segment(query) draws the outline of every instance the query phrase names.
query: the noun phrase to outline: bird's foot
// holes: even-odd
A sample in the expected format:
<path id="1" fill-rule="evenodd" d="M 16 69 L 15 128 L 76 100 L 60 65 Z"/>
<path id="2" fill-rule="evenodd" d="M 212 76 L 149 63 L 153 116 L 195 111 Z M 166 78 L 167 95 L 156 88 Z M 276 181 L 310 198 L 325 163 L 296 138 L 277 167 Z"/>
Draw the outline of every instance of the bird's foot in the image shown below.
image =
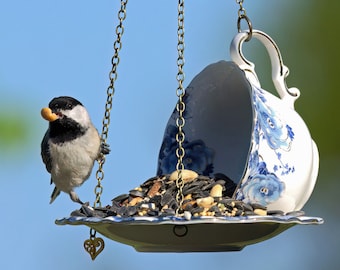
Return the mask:
<path id="1" fill-rule="evenodd" d="M 106 143 L 102 142 L 101 145 L 101 152 L 104 156 L 105 155 L 110 153 L 110 146 Z"/>
<path id="2" fill-rule="evenodd" d="M 82 205 L 84 205 L 84 204 L 79 198 L 77 194 L 73 191 L 72 190 L 69 194 L 72 201 L 73 201 Z"/>

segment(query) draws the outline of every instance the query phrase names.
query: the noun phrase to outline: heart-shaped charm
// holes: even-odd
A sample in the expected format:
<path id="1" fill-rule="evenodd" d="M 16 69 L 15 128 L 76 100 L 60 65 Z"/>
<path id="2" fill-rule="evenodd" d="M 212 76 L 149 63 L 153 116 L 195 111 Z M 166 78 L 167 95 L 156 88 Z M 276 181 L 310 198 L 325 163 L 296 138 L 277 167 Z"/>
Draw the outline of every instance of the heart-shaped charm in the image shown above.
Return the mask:
<path id="1" fill-rule="evenodd" d="M 84 241 L 84 247 L 86 251 L 90 254 L 92 260 L 96 260 L 94 259 L 101 253 L 104 248 L 104 241 L 102 238 L 92 237 L 91 238 Z"/>

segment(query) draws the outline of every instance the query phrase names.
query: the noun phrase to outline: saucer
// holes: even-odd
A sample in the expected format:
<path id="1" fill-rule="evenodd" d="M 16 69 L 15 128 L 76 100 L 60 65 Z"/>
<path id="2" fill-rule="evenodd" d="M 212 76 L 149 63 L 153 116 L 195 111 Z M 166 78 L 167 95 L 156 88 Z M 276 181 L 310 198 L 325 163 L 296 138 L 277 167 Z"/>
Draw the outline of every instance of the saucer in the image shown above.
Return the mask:
<path id="1" fill-rule="evenodd" d="M 213 252 L 236 251 L 242 250 L 245 246 L 257 243 L 271 238 L 277 235 L 293 226 L 300 224 L 301 225 L 322 224 L 324 219 L 317 217 L 286 215 L 281 216 L 253 216 L 231 217 L 196 217 L 189 220 L 179 217 L 131 217 L 127 218 L 111 217 L 102 218 L 92 217 L 70 217 L 61 219 L 54 221 L 58 225 L 85 225 L 95 230 L 104 236 L 115 241 L 132 246 L 136 251 L 143 252 Z"/>

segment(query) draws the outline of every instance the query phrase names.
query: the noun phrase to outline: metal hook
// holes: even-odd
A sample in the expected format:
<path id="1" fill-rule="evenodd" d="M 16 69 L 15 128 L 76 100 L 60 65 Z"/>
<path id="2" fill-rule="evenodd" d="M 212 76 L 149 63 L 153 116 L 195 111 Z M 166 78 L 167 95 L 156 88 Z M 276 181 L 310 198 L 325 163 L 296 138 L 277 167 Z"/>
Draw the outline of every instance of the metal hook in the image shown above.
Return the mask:
<path id="1" fill-rule="evenodd" d="M 253 33 L 253 29 L 251 21 L 248 16 L 247 16 L 244 14 L 240 14 L 237 21 L 237 28 L 239 33 L 243 32 L 242 31 L 241 26 L 241 20 L 245 20 L 248 26 L 248 32 L 247 30 L 248 36 L 245 40 L 245 42 L 247 42 L 251 40 Z"/>

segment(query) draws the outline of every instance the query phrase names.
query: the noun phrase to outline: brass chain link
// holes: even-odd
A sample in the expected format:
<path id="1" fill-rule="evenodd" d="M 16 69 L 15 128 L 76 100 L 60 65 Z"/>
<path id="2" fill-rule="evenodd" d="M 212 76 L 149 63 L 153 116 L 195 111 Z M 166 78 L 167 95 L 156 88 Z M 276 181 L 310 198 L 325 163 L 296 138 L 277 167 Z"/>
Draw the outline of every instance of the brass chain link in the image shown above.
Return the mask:
<path id="1" fill-rule="evenodd" d="M 109 74 L 110 83 L 107 89 L 107 100 L 106 100 L 104 117 L 102 123 L 103 125 L 101 135 L 101 146 L 103 147 L 107 146 L 107 141 L 110 122 L 110 117 L 112 106 L 112 101 L 115 90 L 114 84 L 117 78 L 117 67 L 120 61 L 119 54 L 120 49 L 121 51 L 122 45 L 121 38 L 124 32 L 123 22 L 126 17 L 126 7 L 128 0 L 121 0 L 121 6 L 118 15 L 119 23 L 116 28 L 116 39 L 113 46 L 114 48 L 114 54 L 111 60 L 112 68 Z M 99 254 L 104 248 L 105 244 L 103 239 L 99 237 L 96 237 L 96 231 L 92 228 L 90 228 L 90 238 L 84 241 L 84 248 L 90 255 L 93 261 Z M 95 196 L 94 208 L 101 207 L 101 196 L 103 191 L 103 187 L 101 183 L 104 178 L 103 166 L 105 162 L 105 154 L 102 153 L 100 158 L 97 160 L 99 165 L 98 169 L 96 173 L 97 184 L 94 190 Z"/>
<path id="2" fill-rule="evenodd" d="M 236 3 L 239 5 L 238 16 L 239 17 L 243 16 L 241 15 L 246 15 L 246 11 L 243 7 L 243 4 L 244 0 L 236 0 Z"/>
<path id="3" fill-rule="evenodd" d="M 183 159 L 185 155 L 185 150 L 183 146 L 185 139 L 185 135 L 183 130 L 185 123 L 184 113 L 185 109 L 185 103 L 183 99 L 185 93 L 185 89 L 183 86 L 185 75 L 183 70 L 184 62 L 184 50 L 185 46 L 184 39 L 184 0 L 178 0 L 178 28 L 177 32 L 178 40 L 177 47 L 178 55 L 177 62 L 178 72 L 176 78 L 178 82 L 178 86 L 176 90 L 176 94 L 178 97 L 178 102 L 176 106 L 176 109 L 178 113 L 178 116 L 176 120 L 176 125 L 178 129 L 176 136 L 176 141 L 178 145 L 176 152 L 177 159 L 176 169 L 178 173 L 176 184 L 177 188 L 176 201 L 178 202 L 178 206 L 176 210 L 176 215 L 178 215 L 183 203 L 184 199 L 183 190 L 184 182 L 182 178 L 182 171 L 184 170 L 184 166 Z"/>
<path id="4" fill-rule="evenodd" d="M 126 7 L 128 0 L 121 0 L 121 5 L 120 9 L 118 13 L 119 24 L 117 26 L 115 31 L 116 35 L 116 39 L 113 45 L 114 50 L 114 54 L 111 60 L 112 65 L 112 69 L 109 73 L 110 84 L 107 89 L 107 100 L 106 100 L 104 117 L 102 123 L 103 125 L 101 135 L 101 143 L 105 146 L 107 141 L 110 122 L 110 115 L 112 107 L 112 101 L 115 90 L 114 84 L 117 78 L 117 67 L 120 61 L 119 52 L 122 48 L 122 44 L 121 40 L 124 30 L 123 22 L 126 18 Z M 98 159 L 98 163 L 99 167 L 96 173 L 97 184 L 94 191 L 96 198 L 95 197 L 94 207 L 101 207 L 101 196 L 103 191 L 103 187 L 101 182 L 104 178 L 103 166 L 105 162 L 105 156 L 106 155 L 102 154 L 100 159 Z"/>
<path id="5" fill-rule="evenodd" d="M 237 26 L 238 32 L 242 32 L 241 25 L 241 21 L 244 20 L 245 20 L 248 26 L 248 37 L 244 40 L 247 42 L 251 40 L 252 36 L 252 30 L 253 30 L 251 21 L 247 15 L 246 12 L 245 7 L 244 9 L 243 4 L 244 0 L 236 0 L 236 2 L 239 6 L 238 15 Z"/>

